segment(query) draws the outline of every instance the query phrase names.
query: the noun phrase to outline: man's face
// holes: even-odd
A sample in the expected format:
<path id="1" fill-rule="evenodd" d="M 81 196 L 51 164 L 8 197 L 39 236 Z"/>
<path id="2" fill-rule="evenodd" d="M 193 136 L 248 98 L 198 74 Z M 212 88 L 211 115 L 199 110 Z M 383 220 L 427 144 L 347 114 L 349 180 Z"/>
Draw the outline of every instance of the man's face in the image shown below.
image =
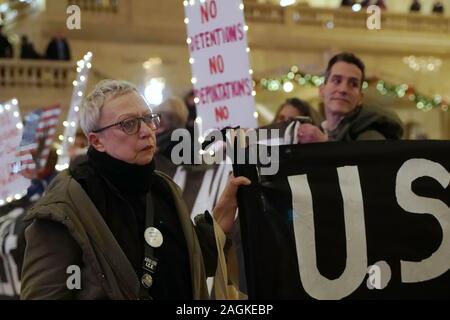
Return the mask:
<path id="1" fill-rule="evenodd" d="M 323 100 L 325 107 L 326 114 L 339 115 L 346 115 L 355 109 L 358 105 L 362 104 L 363 95 L 361 90 L 362 76 L 362 71 L 355 65 L 340 61 L 334 64 L 331 69 L 328 81 L 320 87 L 320 95 Z"/>
<path id="2" fill-rule="evenodd" d="M 130 135 L 125 133 L 120 126 L 115 126 L 98 133 L 90 133 L 89 138 L 90 143 L 100 152 L 105 152 L 111 156 L 122 161 L 133 164 L 144 165 L 150 163 L 153 158 L 155 152 L 156 146 L 155 130 L 140 120 L 140 128 L 137 133 Z M 132 117 L 139 117 L 152 111 L 140 95 L 133 91 L 123 95 L 113 98 L 109 98 L 105 103 L 102 109 L 98 125 L 98 129 Z"/>

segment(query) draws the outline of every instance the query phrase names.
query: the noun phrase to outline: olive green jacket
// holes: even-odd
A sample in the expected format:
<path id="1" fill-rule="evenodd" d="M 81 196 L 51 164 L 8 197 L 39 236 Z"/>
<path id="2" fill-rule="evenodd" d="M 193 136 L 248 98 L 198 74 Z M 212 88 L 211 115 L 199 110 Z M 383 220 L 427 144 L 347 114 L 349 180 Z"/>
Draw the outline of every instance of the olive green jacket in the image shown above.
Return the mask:
<path id="1" fill-rule="evenodd" d="M 25 231 L 26 246 L 22 271 L 21 299 L 139 299 L 140 282 L 132 266 L 100 214 L 81 186 L 68 172 L 64 171 L 57 176 L 49 187 L 47 193 L 27 214 L 25 221 L 30 224 Z M 193 294 L 193 299 L 208 299 L 205 271 L 200 245 L 188 212 L 175 183 L 167 175 L 154 171 L 170 188 L 185 238 L 189 254 Z M 77 290 L 75 278 L 77 272 L 76 267 L 80 267 L 81 289 Z"/>

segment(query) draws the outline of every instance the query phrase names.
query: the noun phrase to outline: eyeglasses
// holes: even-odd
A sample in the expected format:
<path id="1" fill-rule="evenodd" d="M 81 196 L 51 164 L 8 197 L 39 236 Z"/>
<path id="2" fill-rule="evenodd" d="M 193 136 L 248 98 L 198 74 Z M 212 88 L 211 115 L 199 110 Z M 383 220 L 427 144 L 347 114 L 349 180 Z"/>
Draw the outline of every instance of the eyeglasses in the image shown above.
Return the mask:
<path id="1" fill-rule="evenodd" d="M 115 126 L 120 126 L 121 130 L 125 133 L 129 135 L 135 134 L 140 131 L 141 125 L 142 120 L 146 125 L 150 126 L 154 130 L 159 128 L 161 122 L 161 118 L 160 114 L 154 113 L 149 113 L 139 117 L 131 117 L 105 127 L 91 131 L 94 133 L 98 133 Z"/>

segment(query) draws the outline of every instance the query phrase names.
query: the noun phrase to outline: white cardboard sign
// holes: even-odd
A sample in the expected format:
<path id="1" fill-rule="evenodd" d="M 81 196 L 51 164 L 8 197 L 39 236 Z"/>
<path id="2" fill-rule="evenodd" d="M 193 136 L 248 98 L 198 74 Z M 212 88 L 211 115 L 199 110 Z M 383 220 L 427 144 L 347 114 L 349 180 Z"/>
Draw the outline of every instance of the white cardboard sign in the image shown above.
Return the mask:
<path id="1" fill-rule="evenodd" d="M 23 128 L 18 107 L 18 103 L 15 99 L 4 104 L 0 104 L 0 206 L 12 201 L 17 200 L 25 195 L 30 184 L 30 181 L 19 174 L 20 168 L 20 161 L 17 163 L 17 154 L 19 145 L 21 141 Z"/>
<path id="2" fill-rule="evenodd" d="M 247 40 L 247 29 L 244 19 L 242 0 L 192 0 L 184 2 L 187 30 L 187 42 L 190 53 L 193 77 L 192 82 L 194 86 L 197 109 L 197 114 L 201 119 L 200 133 L 202 134 L 209 129 L 215 128 L 220 129 L 227 126 L 240 126 L 244 128 L 255 128 L 257 125 L 253 86 L 249 63 Z"/>

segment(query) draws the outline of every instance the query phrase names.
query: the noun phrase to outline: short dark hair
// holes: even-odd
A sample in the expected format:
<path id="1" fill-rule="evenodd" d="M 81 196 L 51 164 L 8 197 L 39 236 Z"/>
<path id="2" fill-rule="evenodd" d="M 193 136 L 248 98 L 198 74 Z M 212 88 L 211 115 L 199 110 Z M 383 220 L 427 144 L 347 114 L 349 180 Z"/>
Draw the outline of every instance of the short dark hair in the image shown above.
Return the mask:
<path id="1" fill-rule="evenodd" d="M 358 67 L 362 73 L 362 77 L 360 86 L 362 87 L 362 85 L 365 79 L 365 66 L 361 59 L 352 53 L 344 52 L 342 52 L 332 57 L 329 62 L 325 72 L 325 83 L 327 82 L 331 72 L 331 70 L 334 65 L 335 64 L 339 62 L 345 62 L 351 64 L 352 64 Z"/>

